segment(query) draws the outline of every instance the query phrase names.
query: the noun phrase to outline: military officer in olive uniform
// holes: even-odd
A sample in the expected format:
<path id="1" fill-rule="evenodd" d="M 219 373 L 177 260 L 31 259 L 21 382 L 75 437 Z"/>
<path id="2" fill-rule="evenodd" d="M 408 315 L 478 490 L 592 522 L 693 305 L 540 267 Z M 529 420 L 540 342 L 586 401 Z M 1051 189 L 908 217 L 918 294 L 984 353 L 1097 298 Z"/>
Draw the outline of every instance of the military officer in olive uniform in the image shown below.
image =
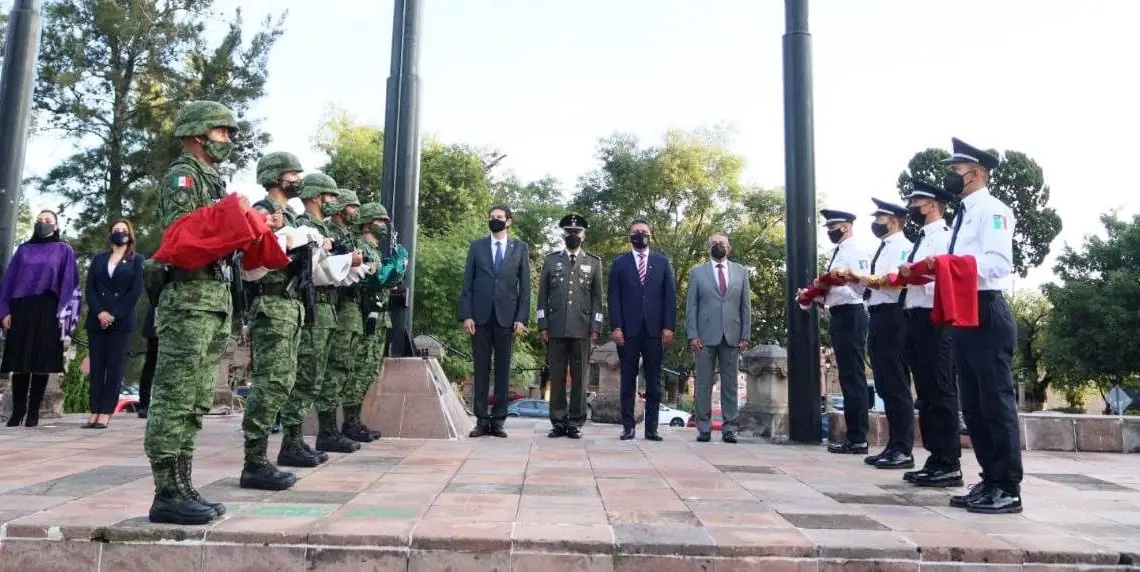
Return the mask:
<path id="1" fill-rule="evenodd" d="M 541 337 L 548 349 L 547 357 L 550 370 L 550 418 L 553 426 L 547 436 L 553 438 L 564 436 L 576 439 L 580 437 L 580 428 L 586 420 L 585 388 L 589 352 L 603 325 L 601 258 L 581 249 L 589 222 L 578 214 L 568 214 L 558 223 L 564 232 L 565 249 L 551 253 L 545 257 L 541 273 L 537 305 L 537 319 Z M 567 365 L 570 370 L 571 385 L 569 401 L 567 403 L 566 379 Z"/>
<path id="2" fill-rule="evenodd" d="M 246 402 L 242 426 L 245 438 L 245 460 L 239 484 L 242 489 L 285 490 L 296 482 L 295 475 L 277 470 L 269 461 L 266 454 L 269 434 L 277 416 L 288 398 L 296 381 L 297 355 L 305 313 L 295 281 L 301 277 L 289 275 L 288 270 L 275 270 L 253 282 L 246 282 L 246 291 L 251 296 L 249 334 L 250 338 L 252 387 Z M 267 196 L 252 206 L 268 214 L 271 221 L 279 221 L 282 226 L 295 227 L 295 216 L 287 204 L 288 199 L 299 196 L 303 168 L 295 155 L 283 151 L 264 155 L 257 164 L 257 182 L 266 189 Z M 302 256 L 310 256 L 307 249 Z"/>
<path id="3" fill-rule="evenodd" d="M 364 326 L 362 335 L 356 344 L 354 373 L 342 390 L 342 400 L 344 412 L 342 431 L 347 435 L 358 433 L 367 435 L 372 439 L 380 439 L 381 433 L 365 427 L 360 418 L 364 398 L 371 385 L 377 378 L 383 360 L 387 334 L 391 324 L 388 312 L 389 287 L 382 282 L 380 270 L 385 262 L 380 246 L 380 238 L 388 232 L 389 217 L 383 205 L 377 202 L 362 204 L 359 213 L 359 232 L 357 244 L 364 253 L 365 262 L 375 269 L 361 281 L 360 307 Z"/>
<path id="4" fill-rule="evenodd" d="M 225 504 L 204 500 L 193 486 L 191 461 L 202 418 L 211 408 L 215 373 L 220 365 L 224 348 L 231 331 L 232 300 L 229 281 L 234 269 L 227 257 L 199 269 L 188 270 L 167 266 L 156 312 L 156 328 L 162 340 L 157 354 L 156 371 L 143 448 L 150 462 L 155 484 L 155 496 L 148 515 L 151 522 L 181 524 L 205 524 L 225 513 Z M 175 122 L 174 135 L 183 141 L 184 150 L 162 178 L 158 196 L 157 213 L 159 224 L 166 229 L 180 218 L 197 210 L 214 204 L 226 195 L 225 182 L 214 166 L 229 159 L 233 146 L 231 140 L 238 132 L 237 122 L 228 108 L 213 101 L 194 101 L 185 105 Z M 248 200 L 243 197 L 239 200 L 244 208 L 249 208 Z"/>

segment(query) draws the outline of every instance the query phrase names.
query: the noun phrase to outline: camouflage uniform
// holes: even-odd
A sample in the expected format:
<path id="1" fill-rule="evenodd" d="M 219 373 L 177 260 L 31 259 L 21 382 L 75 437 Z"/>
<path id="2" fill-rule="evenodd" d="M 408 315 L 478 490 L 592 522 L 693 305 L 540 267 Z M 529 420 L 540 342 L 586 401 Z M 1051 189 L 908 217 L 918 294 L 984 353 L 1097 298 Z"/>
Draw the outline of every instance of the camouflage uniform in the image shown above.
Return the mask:
<path id="1" fill-rule="evenodd" d="M 282 490 L 291 487 L 297 479 L 292 474 L 279 471 L 268 461 L 266 454 L 269 432 L 295 384 L 301 326 L 304 322 L 304 308 L 294 288 L 290 288 L 292 278 L 286 270 L 274 270 L 255 282 L 246 282 L 246 291 L 251 297 L 249 332 L 251 348 L 251 369 L 252 387 L 246 402 L 242 426 L 245 438 L 245 462 L 240 481 L 240 487 L 267 490 Z M 289 153 L 278 152 L 265 155 L 257 165 L 258 183 L 267 188 L 278 187 L 284 174 L 303 170 L 297 157 Z M 287 205 L 275 203 L 269 196 L 252 206 L 269 214 L 281 213 L 285 226 L 295 226 L 295 217 Z M 307 248 L 302 255 L 310 256 Z"/>
<path id="2" fill-rule="evenodd" d="M 314 322 L 302 328 L 298 359 L 297 382 L 281 413 L 284 435 L 277 464 L 291 466 L 313 466 L 301 464 L 300 450 L 311 451 L 301 437 L 301 426 L 316 403 L 321 428 L 316 439 L 316 450 L 348 453 L 359 449 L 359 445 L 341 435 L 335 424 L 335 400 L 331 410 L 322 409 L 327 401 L 328 388 L 325 387 L 326 369 L 331 347 L 331 335 L 337 327 L 338 319 L 336 306 L 338 293 L 334 287 L 319 287 L 317 291 Z M 341 195 L 334 180 L 323 173 L 312 173 L 304 177 L 300 196 L 301 200 L 312 200 L 327 195 Z M 332 229 L 335 225 L 306 213 L 296 218 L 298 224 L 314 228 L 327 238 L 333 238 Z"/>
<path id="3" fill-rule="evenodd" d="M 151 521 L 180 524 L 203 524 L 225 513 L 225 505 L 204 500 L 192 486 L 191 463 L 196 437 L 212 404 L 214 380 L 231 328 L 232 300 L 228 276 L 233 270 L 226 261 L 220 260 L 201 269 L 188 271 L 171 267 L 166 269 L 156 312 L 156 328 L 161 341 L 155 367 L 160 374 L 154 379 L 143 448 L 151 464 L 156 493 L 149 515 Z M 213 204 L 225 196 L 225 182 L 211 164 L 188 152 L 183 152 L 162 178 L 157 207 L 158 222 L 165 228 L 181 217 Z M 208 139 L 208 133 L 216 127 L 226 127 L 232 136 L 237 133 L 237 123 L 227 107 L 214 102 L 196 101 L 185 105 L 176 121 L 174 135 L 182 139 L 201 138 L 204 152 L 216 163 L 227 159 L 232 144 Z"/>
<path id="4" fill-rule="evenodd" d="M 329 354 L 324 383 L 316 404 L 317 412 L 334 412 L 339 405 L 349 405 L 345 398 L 346 392 L 354 393 L 356 350 L 363 332 L 363 322 L 360 305 L 361 287 L 357 284 L 338 288 L 337 325 L 331 336 L 330 345 L 332 349 Z M 325 212 L 329 216 L 345 213 L 345 227 L 335 223 L 328 225 L 336 244 L 334 248 L 349 251 L 360 249 L 359 242 L 363 242 L 362 238 L 351 229 L 358 225 L 359 212 L 354 216 L 347 215 L 346 210 L 349 206 L 361 207 L 360 201 L 354 192 L 343 189 L 338 201 L 329 205 Z M 346 407 L 341 432 L 354 441 L 367 442 L 373 440 L 371 434 L 357 430 L 349 417 L 359 418 L 359 407 L 354 413 L 351 407 Z"/>
<path id="5" fill-rule="evenodd" d="M 368 390 L 377 377 L 383 360 L 387 334 L 391 324 L 388 308 L 389 288 L 379 282 L 379 271 L 384 261 L 380 247 L 364 237 L 362 232 L 358 243 L 374 270 L 361 281 L 361 312 L 364 324 L 364 332 L 356 351 L 354 374 L 342 391 L 342 399 L 345 416 L 342 431 L 351 437 L 351 433 L 363 433 L 374 439 L 381 437 L 380 432 L 368 429 L 360 420 L 361 407 Z M 381 221 L 388 225 L 389 219 L 386 209 L 379 203 L 368 203 L 361 206 L 359 213 L 360 226 Z M 387 228 L 372 224 L 372 234 L 376 239 L 387 232 Z"/>

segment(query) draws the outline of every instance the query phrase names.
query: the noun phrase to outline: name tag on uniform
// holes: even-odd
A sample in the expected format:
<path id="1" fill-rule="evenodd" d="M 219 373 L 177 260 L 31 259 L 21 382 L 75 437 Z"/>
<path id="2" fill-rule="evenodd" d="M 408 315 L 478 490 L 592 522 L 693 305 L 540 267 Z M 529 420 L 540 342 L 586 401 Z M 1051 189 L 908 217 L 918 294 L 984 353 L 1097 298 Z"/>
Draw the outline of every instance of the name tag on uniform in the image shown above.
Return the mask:
<path id="1" fill-rule="evenodd" d="M 595 321 L 600 322 L 602 322 L 603 318 L 603 315 L 600 313 L 596 313 L 595 316 Z"/>
<path id="2" fill-rule="evenodd" d="M 545 317 L 545 313 L 544 309 L 538 309 L 536 315 L 537 319 L 542 319 Z"/>
<path id="3" fill-rule="evenodd" d="M 589 265 L 581 265 L 580 267 L 581 271 L 585 273 L 589 273 L 591 270 L 591 266 Z"/>

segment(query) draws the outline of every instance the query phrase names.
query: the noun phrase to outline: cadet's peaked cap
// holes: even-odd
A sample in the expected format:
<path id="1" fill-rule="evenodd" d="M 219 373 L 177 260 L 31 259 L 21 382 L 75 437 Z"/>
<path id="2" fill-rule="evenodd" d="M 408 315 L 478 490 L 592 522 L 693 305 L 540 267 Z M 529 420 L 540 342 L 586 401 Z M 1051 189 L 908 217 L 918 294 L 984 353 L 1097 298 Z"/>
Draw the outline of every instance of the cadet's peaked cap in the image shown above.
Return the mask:
<path id="1" fill-rule="evenodd" d="M 302 180 L 302 188 L 298 195 L 303 200 L 315 199 L 322 195 L 328 195 L 339 196 L 340 192 L 338 191 L 336 182 L 326 174 L 318 172 L 314 172 L 304 176 Z"/>
<path id="2" fill-rule="evenodd" d="M 959 163 L 971 163 L 980 165 L 988 170 L 996 168 L 1000 162 L 999 158 L 987 152 L 972 146 L 957 138 L 952 138 L 952 142 L 953 152 L 951 157 L 942 161 L 943 164 L 948 165 Z"/>
<path id="3" fill-rule="evenodd" d="M 884 215 L 902 218 L 907 216 L 907 208 L 902 206 L 875 198 L 871 198 L 877 208 L 872 214 L 874 216 Z"/>
<path id="4" fill-rule="evenodd" d="M 919 198 L 930 198 L 942 203 L 948 203 L 953 200 L 953 196 L 942 188 L 938 186 L 921 179 L 916 178 L 912 180 L 913 186 L 913 190 L 904 198 L 908 200 Z"/>
<path id="5" fill-rule="evenodd" d="M 565 215 L 561 220 L 560 218 L 559 226 L 564 229 L 579 230 L 584 230 L 588 229 L 588 221 L 580 215 L 572 213 Z"/>
<path id="6" fill-rule="evenodd" d="M 824 219 L 823 225 L 825 226 L 837 223 L 852 223 L 857 217 L 853 214 L 848 212 L 830 209 L 822 209 L 820 212 Z"/>

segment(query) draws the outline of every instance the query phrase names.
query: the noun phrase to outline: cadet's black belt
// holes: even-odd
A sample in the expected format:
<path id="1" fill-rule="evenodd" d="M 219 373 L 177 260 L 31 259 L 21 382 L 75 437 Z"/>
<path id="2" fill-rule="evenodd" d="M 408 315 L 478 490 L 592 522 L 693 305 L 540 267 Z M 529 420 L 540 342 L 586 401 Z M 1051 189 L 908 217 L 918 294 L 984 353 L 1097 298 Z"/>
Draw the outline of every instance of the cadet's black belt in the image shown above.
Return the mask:
<path id="1" fill-rule="evenodd" d="M 978 290 L 978 298 L 980 302 L 991 302 L 1003 297 L 1002 291 L 998 290 Z"/>
<path id="2" fill-rule="evenodd" d="M 230 277 L 228 276 L 229 266 L 221 263 L 216 263 L 194 270 L 185 270 L 171 266 L 167 270 L 167 282 L 181 282 L 200 281 L 207 280 L 225 282 L 229 281 Z"/>
<path id="3" fill-rule="evenodd" d="M 885 311 L 892 310 L 892 311 L 898 307 L 898 303 L 889 302 L 885 303 L 877 304 L 868 306 L 869 313 L 873 314 Z"/>
<path id="4" fill-rule="evenodd" d="M 346 287 L 340 287 L 336 288 L 339 302 L 344 303 L 353 302 L 360 303 L 361 299 L 361 289 L 356 286 L 350 286 Z"/>
<path id="5" fill-rule="evenodd" d="M 845 304 L 833 306 L 828 309 L 833 314 L 837 313 L 852 312 L 864 309 L 863 304 L 859 303 L 854 303 L 850 304 Z"/>
<path id="6" fill-rule="evenodd" d="M 318 287 L 316 290 L 316 294 L 315 299 L 317 303 L 337 304 L 339 300 L 338 292 L 336 287 Z"/>
<path id="7" fill-rule="evenodd" d="M 933 309 L 932 307 L 924 307 L 914 306 L 916 307 L 906 308 L 904 311 L 908 317 L 912 317 L 924 314 L 929 316 Z"/>

